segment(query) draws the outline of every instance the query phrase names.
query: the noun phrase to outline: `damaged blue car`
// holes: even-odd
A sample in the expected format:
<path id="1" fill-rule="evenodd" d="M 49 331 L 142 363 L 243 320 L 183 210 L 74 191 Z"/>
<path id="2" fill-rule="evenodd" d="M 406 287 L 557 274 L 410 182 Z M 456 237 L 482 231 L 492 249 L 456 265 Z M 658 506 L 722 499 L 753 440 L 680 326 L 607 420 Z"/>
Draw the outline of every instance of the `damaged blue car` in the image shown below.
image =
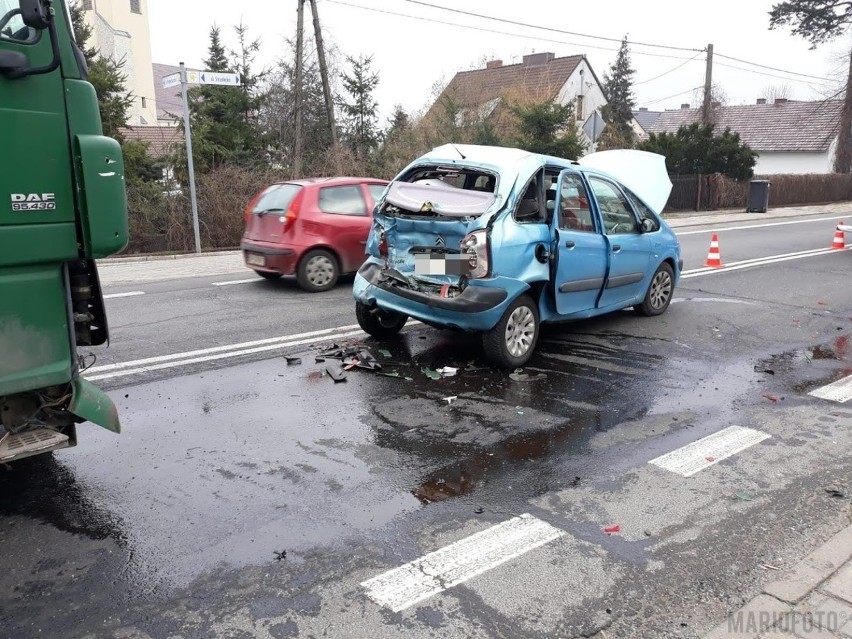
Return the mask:
<path id="1" fill-rule="evenodd" d="M 587 318 L 630 307 L 643 316 L 657 316 L 667 310 L 683 266 L 678 239 L 659 214 L 672 191 L 663 156 L 639 151 L 607 151 L 590 154 L 577 162 L 509 148 L 449 144 L 437 148 L 408 165 L 386 189 L 375 210 L 367 245 L 368 258 L 357 273 L 353 288 L 359 325 L 370 335 L 380 338 L 396 335 L 410 316 L 428 325 L 481 334 L 485 355 L 496 366 L 514 368 L 526 363 L 535 349 L 541 323 Z"/>

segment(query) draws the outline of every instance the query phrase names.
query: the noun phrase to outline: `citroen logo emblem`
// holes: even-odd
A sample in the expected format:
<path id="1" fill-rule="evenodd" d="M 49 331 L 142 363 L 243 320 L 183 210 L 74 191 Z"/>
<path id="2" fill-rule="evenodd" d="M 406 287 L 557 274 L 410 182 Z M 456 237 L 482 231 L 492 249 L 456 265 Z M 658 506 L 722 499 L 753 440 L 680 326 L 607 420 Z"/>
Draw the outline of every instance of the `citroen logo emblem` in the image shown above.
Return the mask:
<path id="1" fill-rule="evenodd" d="M 439 247 L 444 247 L 445 245 L 445 241 L 442 236 L 438 235 L 435 241 L 435 245 Z"/>

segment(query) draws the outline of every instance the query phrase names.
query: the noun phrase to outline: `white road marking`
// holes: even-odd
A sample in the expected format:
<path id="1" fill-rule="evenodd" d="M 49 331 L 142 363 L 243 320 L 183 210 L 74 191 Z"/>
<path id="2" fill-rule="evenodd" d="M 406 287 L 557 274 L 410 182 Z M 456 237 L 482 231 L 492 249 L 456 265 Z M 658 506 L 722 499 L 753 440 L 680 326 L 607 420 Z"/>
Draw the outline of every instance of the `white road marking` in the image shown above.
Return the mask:
<path id="1" fill-rule="evenodd" d="M 738 270 L 805 258 L 815 256 L 839 253 L 842 251 L 835 249 L 825 248 L 823 249 L 815 249 L 746 260 L 736 262 L 726 263 L 724 267 L 720 268 L 700 268 L 683 271 L 681 275 L 683 279 Z M 845 250 L 851 250 L 852 246 L 845 248 Z"/>
<path id="2" fill-rule="evenodd" d="M 144 295 L 146 293 L 142 291 L 130 291 L 132 292 L 116 293 L 103 295 L 104 300 L 105 299 L 120 298 L 124 297 L 128 297 Z"/>
<path id="3" fill-rule="evenodd" d="M 470 579 L 562 536 L 566 532 L 528 514 L 523 514 L 456 542 L 404 565 L 361 583 L 367 591 L 367 595 L 377 603 L 398 612 L 445 590 Z"/>
<path id="4" fill-rule="evenodd" d="M 825 217 L 791 221 L 756 224 L 715 228 L 710 228 L 706 230 L 702 230 L 678 232 L 676 228 L 673 229 L 677 236 L 681 236 L 722 232 L 762 228 L 815 222 L 830 221 L 844 219 L 848 217 L 852 217 L 852 213 L 848 215 L 840 215 L 832 217 Z"/>
<path id="5" fill-rule="evenodd" d="M 840 403 L 844 403 L 852 399 L 852 374 L 846 377 L 832 383 L 811 391 L 809 395 L 819 398 Z"/>
<path id="6" fill-rule="evenodd" d="M 731 426 L 678 449 L 649 461 L 649 463 L 669 471 L 688 477 L 760 442 L 771 437 L 769 434 L 753 429 L 737 426 Z"/>
<path id="7" fill-rule="evenodd" d="M 359 336 L 366 337 L 357 324 L 251 341 L 153 357 L 119 363 L 94 366 L 86 371 L 86 378 L 93 381 L 170 368 L 269 351 L 287 347 L 309 344 L 314 342 Z M 406 328 L 422 324 L 418 321 L 409 319 Z"/>
<path id="8" fill-rule="evenodd" d="M 260 277 L 255 277 L 255 278 L 236 280 L 217 282 L 212 283 L 213 286 L 225 286 L 239 284 L 256 282 L 259 283 L 263 281 Z"/>

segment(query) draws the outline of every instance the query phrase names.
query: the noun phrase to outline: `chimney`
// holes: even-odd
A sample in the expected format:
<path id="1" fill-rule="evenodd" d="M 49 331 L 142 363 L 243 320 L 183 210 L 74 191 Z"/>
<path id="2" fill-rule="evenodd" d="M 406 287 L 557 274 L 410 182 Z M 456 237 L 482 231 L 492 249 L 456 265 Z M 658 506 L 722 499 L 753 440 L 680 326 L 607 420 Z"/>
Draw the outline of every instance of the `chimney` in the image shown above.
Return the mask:
<path id="1" fill-rule="evenodd" d="M 686 103 L 682 103 L 680 107 L 682 109 L 688 109 L 690 108 L 690 104 Z"/>
<path id="2" fill-rule="evenodd" d="M 647 112 L 648 110 L 648 108 L 646 107 L 640 107 L 639 110 L 641 112 Z"/>
<path id="3" fill-rule="evenodd" d="M 546 64 L 553 60 L 555 56 L 555 54 L 551 52 L 544 52 L 542 53 L 536 53 L 523 56 L 522 62 L 523 66 L 534 66 Z"/>
<path id="4" fill-rule="evenodd" d="M 494 59 L 496 60 L 491 60 L 486 62 L 486 69 L 493 69 L 502 67 L 503 63 L 503 61 L 499 59 Z"/>
<path id="5" fill-rule="evenodd" d="M 788 101 L 788 99 L 786 98 L 775 98 L 774 103 L 777 104 L 786 104 Z"/>
<path id="6" fill-rule="evenodd" d="M 767 103 L 767 99 L 765 98 L 759 98 L 756 100 L 756 104 L 759 105 L 766 105 Z"/>

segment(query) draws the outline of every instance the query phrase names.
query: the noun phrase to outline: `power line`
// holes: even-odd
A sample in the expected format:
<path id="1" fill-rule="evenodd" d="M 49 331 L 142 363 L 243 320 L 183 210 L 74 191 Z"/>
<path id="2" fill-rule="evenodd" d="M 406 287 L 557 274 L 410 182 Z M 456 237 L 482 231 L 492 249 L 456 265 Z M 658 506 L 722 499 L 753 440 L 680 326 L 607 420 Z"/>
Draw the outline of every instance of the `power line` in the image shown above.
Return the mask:
<path id="1" fill-rule="evenodd" d="M 340 0 L 322 0 L 325 2 L 373 12 L 449 26 L 531 40 L 607 51 L 618 51 L 617 48 L 599 46 L 553 39 L 532 35 L 527 35 L 457 23 L 444 21 L 432 18 L 401 13 L 354 4 Z M 631 54 L 680 60 L 689 60 L 683 56 L 679 56 L 638 51 L 631 51 Z"/>
<path id="2" fill-rule="evenodd" d="M 799 76 L 819 80 L 825 82 L 831 82 L 831 79 L 823 77 L 800 73 L 756 63 L 718 53 L 716 55 L 723 58 L 761 68 Z"/>
<path id="3" fill-rule="evenodd" d="M 648 83 L 654 81 L 671 73 L 679 69 L 684 66 L 690 62 L 694 61 L 700 55 L 705 52 L 701 51 L 691 58 L 667 71 L 649 79 L 634 83 L 633 82 L 633 86 L 637 86 Z"/>
<path id="4" fill-rule="evenodd" d="M 702 86 L 698 86 L 675 94 L 661 98 L 649 101 L 644 102 L 643 105 L 648 106 L 660 102 L 668 100 L 672 98 L 687 94 L 703 88 Z"/>
<path id="5" fill-rule="evenodd" d="M 820 86 L 824 87 L 829 86 L 821 82 L 820 83 L 777 75 L 733 65 L 717 62 L 716 65 L 727 68 L 734 69 L 758 75 L 785 80 L 791 82 L 795 82 L 809 85 L 810 86 Z"/>
<path id="6" fill-rule="evenodd" d="M 404 0 L 407 2 L 432 8 L 464 15 L 525 27 L 549 31 L 564 34 L 621 43 L 622 39 L 586 34 L 526 23 L 511 20 L 492 16 L 484 15 L 444 6 L 431 4 L 420 0 Z M 630 42 L 631 45 L 643 46 L 691 52 L 698 51 L 698 49 L 650 43 L 636 42 Z"/>

